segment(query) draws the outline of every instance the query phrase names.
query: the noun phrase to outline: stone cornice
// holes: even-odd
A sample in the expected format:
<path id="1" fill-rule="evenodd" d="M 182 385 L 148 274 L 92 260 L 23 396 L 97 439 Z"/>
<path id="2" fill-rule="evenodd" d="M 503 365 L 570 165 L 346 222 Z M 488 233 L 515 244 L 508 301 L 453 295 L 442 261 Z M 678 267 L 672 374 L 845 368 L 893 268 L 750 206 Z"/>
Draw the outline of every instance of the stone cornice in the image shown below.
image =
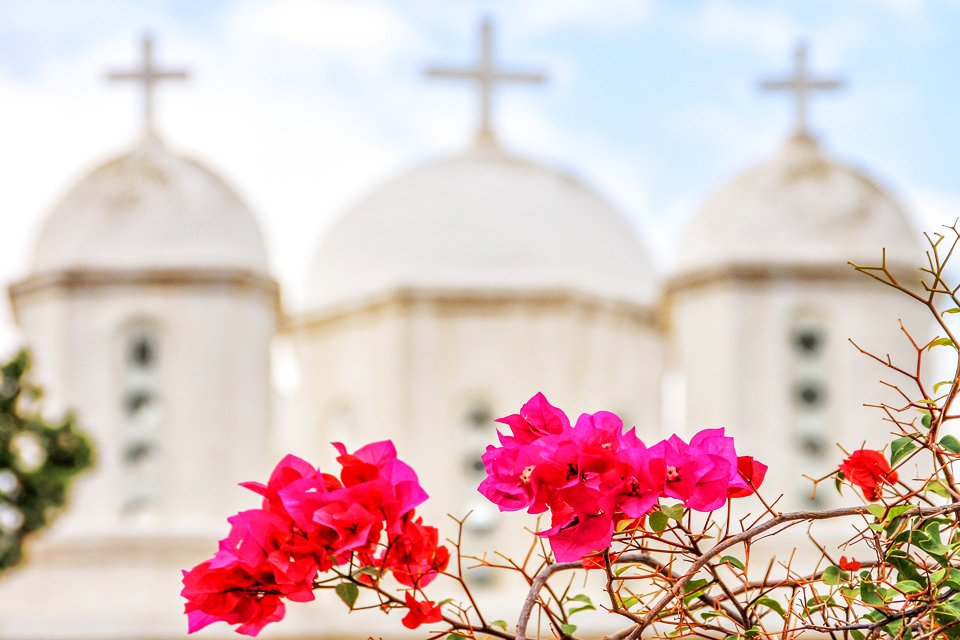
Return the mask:
<path id="1" fill-rule="evenodd" d="M 35 274 L 9 286 L 8 293 L 15 314 L 18 300 L 39 293 L 53 292 L 74 293 L 99 289 L 136 287 L 141 288 L 210 289 L 215 288 L 242 289 L 269 298 L 278 316 L 281 312 L 280 290 L 276 281 L 266 275 L 246 270 L 230 268 L 133 269 L 124 270 L 80 268 Z"/>
<path id="2" fill-rule="evenodd" d="M 699 268 L 674 275 L 667 279 L 664 286 L 665 296 L 669 298 L 672 294 L 681 290 L 688 290 L 725 282 L 756 283 L 773 283 L 779 281 L 838 283 L 842 282 L 867 283 L 871 282 L 869 277 L 857 271 L 848 264 L 785 263 L 781 264 L 728 263 Z M 917 267 L 897 264 L 888 264 L 888 267 L 901 281 L 918 273 Z"/>
<path id="3" fill-rule="evenodd" d="M 659 323 L 659 313 L 655 305 L 608 298 L 566 289 L 515 290 L 511 289 L 443 289 L 399 288 L 388 292 L 305 313 L 285 320 L 282 330 L 286 333 L 317 330 L 357 316 L 373 315 L 390 309 L 403 312 L 426 306 L 432 307 L 440 313 L 477 312 L 498 312 L 508 307 L 521 305 L 529 307 L 567 307 L 586 312 L 603 312 L 628 318 L 638 323 L 656 327 Z"/>

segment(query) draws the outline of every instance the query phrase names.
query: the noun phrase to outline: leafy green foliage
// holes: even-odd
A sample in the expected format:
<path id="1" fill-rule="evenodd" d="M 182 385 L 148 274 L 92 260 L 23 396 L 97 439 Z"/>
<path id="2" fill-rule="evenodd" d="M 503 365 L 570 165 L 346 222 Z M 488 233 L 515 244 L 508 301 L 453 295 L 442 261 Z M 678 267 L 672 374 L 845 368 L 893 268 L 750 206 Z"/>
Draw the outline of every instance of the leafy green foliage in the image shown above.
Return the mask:
<path id="1" fill-rule="evenodd" d="M 0 367 L 0 572 L 17 565 L 23 559 L 23 543 L 27 537 L 46 526 L 66 502 L 70 485 L 76 475 L 93 463 L 93 450 L 87 437 L 77 429 L 74 418 L 70 416 L 58 422 L 48 422 L 34 409 L 40 394 L 39 389 L 29 384 L 26 377 L 29 367 L 29 357 L 22 352 Z"/>
<path id="2" fill-rule="evenodd" d="M 338 597 L 352 610 L 359 596 L 359 587 L 354 583 L 345 581 L 336 585 L 335 590 Z"/>

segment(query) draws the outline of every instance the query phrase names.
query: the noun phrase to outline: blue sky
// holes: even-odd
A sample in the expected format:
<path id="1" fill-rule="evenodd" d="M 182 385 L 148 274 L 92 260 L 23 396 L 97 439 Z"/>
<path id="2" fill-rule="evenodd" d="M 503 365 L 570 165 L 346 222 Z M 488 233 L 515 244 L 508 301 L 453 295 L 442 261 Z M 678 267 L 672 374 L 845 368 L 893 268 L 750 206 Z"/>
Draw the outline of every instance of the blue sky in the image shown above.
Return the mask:
<path id="1" fill-rule="evenodd" d="M 233 183 L 261 220 L 286 297 L 296 306 L 312 251 L 324 229 L 353 202 L 382 181 L 428 159 L 461 150 L 470 140 L 475 121 L 476 96 L 469 86 L 423 79 L 426 64 L 467 64 L 475 59 L 479 19 L 489 15 L 497 24 L 496 56 L 509 67 L 546 71 L 551 81 L 543 87 L 509 87 L 497 93 L 494 118 L 505 147 L 577 173 L 616 205 L 633 222 L 666 270 L 678 231 L 709 192 L 750 165 L 772 155 L 793 124 L 789 99 L 757 91 L 758 79 L 788 73 L 796 41 L 808 42 L 814 73 L 845 78 L 846 90 L 817 98 L 812 104 L 812 126 L 832 153 L 864 169 L 902 199 L 925 228 L 960 216 L 960 3 L 897 0 L 713 1 L 570 0 L 240 1 L 0 0 L 0 280 L 5 284 L 27 273 L 31 246 L 45 212 L 67 188 L 100 161 L 131 146 L 139 131 L 139 94 L 131 87 L 111 86 L 103 80 L 103 71 L 134 65 L 141 32 L 153 31 L 161 64 L 189 67 L 195 75 L 188 84 L 159 88 L 158 128 L 172 147 L 203 160 Z M 16 342 L 6 315 L 0 314 L 0 349 Z"/>

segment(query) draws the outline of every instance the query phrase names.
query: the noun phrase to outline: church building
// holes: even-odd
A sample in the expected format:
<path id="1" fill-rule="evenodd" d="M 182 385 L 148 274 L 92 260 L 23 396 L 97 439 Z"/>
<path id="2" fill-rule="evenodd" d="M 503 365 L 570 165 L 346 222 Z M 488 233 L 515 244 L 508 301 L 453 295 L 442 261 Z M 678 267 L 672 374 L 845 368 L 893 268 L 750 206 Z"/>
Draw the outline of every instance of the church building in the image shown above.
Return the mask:
<path id="1" fill-rule="evenodd" d="M 323 465 L 332 463 L 331 440 L 352 447 L 390 437 L 432 497 L 422 510 L 426 519 L 452 531 L 446 514 L 467 514 L 465 546 L 475 552 L 516 549 L 520 515 L 502 516 L 474 490 L 484 474 L 479 456 L 495 437 L 494 418 L 513 412 L 537 390 L 568 411 L 614 410 L 646 440 L 724 425 L 744 449 L 770 463 L 768 486 L 783 488 L 782 508 L 832 506 L 832 488 L 811 499 L 809 477 L 828 473 L 839 459 L 834 442 L 883 441 L 879 419 L 861 406 L 877 397 L 882 370 L 851 347 L 847 337 L 886 349 L 900 343 L 897 320 L 923 328 L 923 315 L 909 316 L 897 296 L 848 267 L 847 260 L 876 263 L 884 246 L 892 269 L 910 269 L 923 254 L 910 215 L 876 180 L 830 154 L 808 125 L 807 101 L 812 91 L 838 88 L 839 81 L 814 78 L 799 47 L 793 76 L 763 86 L 793 92 L 796 126 L 772 156 L 706 196 L 674 252 L 678 259 L 668 273 L 657 272 L 645 244 L 620 210 L 574 175 L 524 156 L 496 134 L 491 95 L 501 83 L 539 83 L 544 74 L 503 68 L 494 59 L 492 26 L 481 28 L 479 62 L 463 68 L 433 67 L 428 76 L 473 81 L 480 95 L 477 131 L 460 148 L 371 188 L 316 244 L 303 309 L 284 309 L 255 215 L 214 171 L 168 147 L 154 125 L 153 90 L 160 81 L 183 79 L 187 72 L 160 69 L 147 37 L 140 69 L 110 74 L 112 79 L 137 81 L 145 91 L 142 135 L 131 148 L 92 170 L 52 207 L 37 243 L 29 276 L 10 287 L 10 299 L 52 414 L 73 409 L 97 445 L 98 466 L 78 482 L 69 510 L 29 550 L 28 563 L 0 580 L 0 636 L 11 640 L 74 639 L 131 640 L 185 638 L 179 572 L 210 556 L 230 514 L 257 502 L 236 483 L 261 476 L 288 450 Z M 263 633 L 268 638 L 399 636 L 398 616 L 347 617 L 341 602 L 321 596 L 316 602 L 288 607 L 288 619 Z M 291 343 L 303 375 L 299 395 L 278 413 L 271 384 L 271 343 Z M 493 572 L 476 572 L 476 588 L 493 603 L 517 602 L 517 594 Z M 202 637 L 234 637 L 224 624 L 203 630 Z"/>

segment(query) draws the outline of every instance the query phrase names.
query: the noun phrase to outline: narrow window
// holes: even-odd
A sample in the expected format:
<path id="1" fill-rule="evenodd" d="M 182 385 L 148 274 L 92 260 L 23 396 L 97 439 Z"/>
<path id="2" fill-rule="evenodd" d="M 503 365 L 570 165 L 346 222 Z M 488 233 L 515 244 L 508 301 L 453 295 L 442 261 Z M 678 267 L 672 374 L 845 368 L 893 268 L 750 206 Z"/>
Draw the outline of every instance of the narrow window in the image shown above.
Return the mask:
<path id="1" fill-rule="evenodd" d="M 163 415 L 160 369 L 160 346 L 157 332 L 151 326 L 137 326 L 127 331 L 122 341 L 122 378 L 120 388 L 120 405 L 122 416 L 121 445 L 119 450 L 121 471 L 121 515 L 126 521 L 142 521 L 152 516 L 158 506 L 160 493 L 160 437 Z"/>
<path id="2" fill-rule="evenodd" d="M 788 359 L 792 373 L 787 380 L 792 408 L 791 435 L 794 464 L 810 477 L 817 477 L 829 471 L 828 461 L 832 438 L 830 424 L 831 414 L 830 405 L 827 333 L 823 319 L 819 313 L 804 313 L 798 315 L 788 335 L 789 346 Z M 799 505 L 805 508 L 825 508 L 829 506 L 829 497 L 822 491 L 817 492 L 816 498 L 811 498 L 812 487 L 809 481 L 805 480 L 798 485 L 796 498 Z"/>

